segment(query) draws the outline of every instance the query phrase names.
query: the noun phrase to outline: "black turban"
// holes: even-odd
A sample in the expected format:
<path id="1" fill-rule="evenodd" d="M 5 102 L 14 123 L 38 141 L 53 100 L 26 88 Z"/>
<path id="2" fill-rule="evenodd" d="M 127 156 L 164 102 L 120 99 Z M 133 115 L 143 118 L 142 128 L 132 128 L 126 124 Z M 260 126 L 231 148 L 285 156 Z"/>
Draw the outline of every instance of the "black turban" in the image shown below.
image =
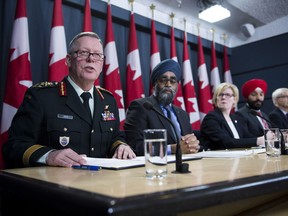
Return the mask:
<path id="1" fill-rule="evenodd" d="M 157 65 L 156 66 L 153 70 L 151 75 L 151 79 L 150 79 L 152 84 L 154 84 L 161 75 L 169 71 L 174 73 L 177 79 L 177 81 L 179 81 L 181 77 L 181 70 L 179 64 L 175 61 L 171 59 L 167 59 L 165 60 L 164 60 Z"/>

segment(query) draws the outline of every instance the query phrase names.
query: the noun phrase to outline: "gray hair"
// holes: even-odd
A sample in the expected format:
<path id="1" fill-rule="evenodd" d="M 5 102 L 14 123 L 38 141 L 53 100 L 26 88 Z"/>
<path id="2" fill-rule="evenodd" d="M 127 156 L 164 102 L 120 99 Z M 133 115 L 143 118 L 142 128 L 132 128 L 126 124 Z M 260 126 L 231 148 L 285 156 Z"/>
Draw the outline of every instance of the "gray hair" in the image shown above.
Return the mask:
<path id="1" fill-rule="evenodd" d="M 277 105 L 277 101 L 276 99 L 280 96 L 281 96 L 286 92 L 288 91 L 288 88 L 280 88 L 276 89 L 272 94 L 272 97 L 273 103 L 276 107 Z"/>
<path id="2" fill-rule="evenodd" d="M 94 32 L 81 32 L 75 36 L 71 41 L 69 44 L 69 53 L 73 52 L 72 51 L 72 48 L 75 43 L 75 41 L 76 41 L 80 38 L 84 36 L 92 37 L 97 38 L 102 45 L 103 47 L 103 44 L 99 36 Z"/>

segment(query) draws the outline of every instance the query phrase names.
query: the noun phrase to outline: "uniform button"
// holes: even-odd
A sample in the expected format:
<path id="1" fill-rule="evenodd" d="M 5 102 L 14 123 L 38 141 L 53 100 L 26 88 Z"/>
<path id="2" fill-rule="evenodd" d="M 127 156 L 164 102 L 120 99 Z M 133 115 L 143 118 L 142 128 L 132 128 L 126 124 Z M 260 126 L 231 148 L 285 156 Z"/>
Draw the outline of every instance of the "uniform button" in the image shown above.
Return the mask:
<path id="1" fill-rule="evenodd" d="M 94 133 L 94 129 L 92 129 L 91 133 Z"/>
<path id="2" fill-rule="evenodd" d="M 63 130 L 66 132 L 68 129 L 65 127 Z"/>
<path id="3" fill-rule="evenodd" d="M 91 151 L 94 151 L 94 148 L 92 146 Z"/>
<path id="4" fill-rule="evenodd" d="M 113 128 L 110 128 L 110 131 L 113 131 Z"/>

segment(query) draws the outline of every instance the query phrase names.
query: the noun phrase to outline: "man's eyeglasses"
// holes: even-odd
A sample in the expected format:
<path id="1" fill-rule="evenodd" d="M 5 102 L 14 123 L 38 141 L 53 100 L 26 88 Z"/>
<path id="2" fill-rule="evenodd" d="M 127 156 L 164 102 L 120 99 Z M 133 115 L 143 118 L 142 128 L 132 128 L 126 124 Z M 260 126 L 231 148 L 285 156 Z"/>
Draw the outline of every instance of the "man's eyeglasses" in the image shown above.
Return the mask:
<path id="1" fill-rule="evenodd" d="M 103 53 L 91 53 L 85 50 L 77 50 L 79 51 L 75 51 L 73 52 L 77 54 L 77 57 L 83 58 L 87 58 L 86 59 L 90 57 L 91 55 L 93 58 L 94 59 L 100 61 L 104 60 L 105 56 Z"/>
<path id="2" fill-rule="evenodd" d="M 167 84 L 169 82 L 172 84 L 176 84 L 177 82 L 177 81 L 176 77 L 166 78 L 168 77 L 161 77 L 158 79 L 158 83 L 159 82 L 162 84 Z"/>
<path id="3" fill-rule="evenodd" d="M 218 98 L 222 98 L 224 95 L 226 98 L 230 98 L 235 96 L 233 94 L 225 93 L 220 93 L 218 96 Z"/>
<path id="4" fill-rule="evenodd" d="M 279 96 L 276 98 L 288 98 L 288 95 L 281 95 L 283 96 Z"/>

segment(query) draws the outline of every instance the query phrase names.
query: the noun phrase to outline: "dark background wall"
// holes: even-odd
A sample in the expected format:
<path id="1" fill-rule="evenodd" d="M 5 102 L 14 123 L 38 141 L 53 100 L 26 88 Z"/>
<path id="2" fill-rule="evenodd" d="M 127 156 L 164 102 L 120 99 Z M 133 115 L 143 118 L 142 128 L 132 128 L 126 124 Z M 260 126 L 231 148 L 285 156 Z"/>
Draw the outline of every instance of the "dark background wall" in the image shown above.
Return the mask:
<path id="1" fill-rule="evenodd" d="M 288 75 L 288 57 L 287 53 L 288 41 L 288 34 L 285 34 L 254 43 L 239 47 L 228 49 L 230 65 L 233 81 L 240 89 L 242 84 L 247 80 L 251 78 L 260 78 L 265 79 L 268 83 L 269 87 L 264 111 L 268 112 L 272 109 L 271 92 L 278 87 L 287 87 Z M 26 0 L 26 8 L 27 12 L 30 44 L 30 52 L 33 84 L 42 81 L 46 81 L 48 77 L 48 66 L 50 39 L 50 35 L 54 0 Z M 0 48 L 1 52 L 0 65 L 0 113 L 2 113 L 2 104 L 5 86 L 8 58 L 16 6 L 17 0 L 0 0 Z M 130 12 L 111 5 L 112 13 L 113 27 L 118 57 L 122 86 L 125 96 L 126 58 L 127 56 Z M 146 96 L 148 96 L 150 67 L 150 31 L 151 20 L 138 14 L 134 14 L 135 18 L 143 81 Z M 64 20 L 64 23 L 67 45 L 73 37 L 73 36 L 82 31 L 83 25 L 83 13 L 85 0 L 63 0 L 62 8 Z M 95 0 L 91 2 L 91 7 L 93 31 L 97 32 L 102 39 L 105 40 L 106 20 L 107 3 Z M 159 49 L 162 60 L 170 57 L 170 27 L 155 21 Z M 196 90 L 198 89 L 197 82 L 197 36 L 188 33 L 188 41 L 190 58 L 194 82 Z M 175 29 L 175 35 L 177 54 L 179 63 L 182 63 L 183 47 L 183 31 Z M 219 68 L 221 81 L 223 81 L 223 46 L 215 43 L 217 59 L 217 63 Z M 210 74 L 210 53 L 211 41 L 202 39 L 208 74 Z M 244 103 L 241 97 L 239 106 Z M 101 83 L 102 77 L 99 78 Z"/>
<path id="2" fill-rule="evenodd" d="M 253 78 L 257 78 L 264 79 L 268 85 L 268 89 L 266 94 L 265 99 L 264 111 L 268 113 L 273 109 L 273 103 L 271 97 L 272 92 L 277 88 L 284 87 L 288 88 L 288 50 L 287 52 L 288 44 L 288 34 L 283 34 L 281 35 L 256 42 L 238 47 L 232 49 L 232 54 L 230 60 L 230 66 L 232 73 L 234 85 L 235 83 L 241 89 L 242 84 L 248 80 Z M 243 100 L 244 99 L 240 98 L 239 107 L 243 105 Z M 283 28 L 287 28 L 287 26 L 283 26 Z"/>

